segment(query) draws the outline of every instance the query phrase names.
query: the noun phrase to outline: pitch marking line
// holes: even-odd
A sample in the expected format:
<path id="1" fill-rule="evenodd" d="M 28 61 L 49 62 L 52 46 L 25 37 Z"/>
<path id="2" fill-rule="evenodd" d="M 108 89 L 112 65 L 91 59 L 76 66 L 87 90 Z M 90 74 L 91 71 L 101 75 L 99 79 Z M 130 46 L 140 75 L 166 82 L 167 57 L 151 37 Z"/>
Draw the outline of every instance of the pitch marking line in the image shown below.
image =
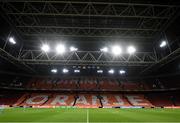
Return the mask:
<path id="1" fill-rule="evenodd" d="M 87 115 L 88 116 L 87 119 L 88 117 L 87 121 L 88 122 L 20 122 L 22 121 L 18 122 L 4 122 L 0 121 L 0 123 L 89 123 L 89 117 L 88 119 L 89 116 Z M 139 121 L 141 122 L 90 122 L 91 123 L 180 123 L 180 122 L 143 122 Z M 88 115 L 89 113 L 88 112 L 90 111 L 87 111 Z"/>
<path id="2" fill-rule="evenodd" d="M 87 123 L 89 123 L 89 109 L 87 109 Z"/>

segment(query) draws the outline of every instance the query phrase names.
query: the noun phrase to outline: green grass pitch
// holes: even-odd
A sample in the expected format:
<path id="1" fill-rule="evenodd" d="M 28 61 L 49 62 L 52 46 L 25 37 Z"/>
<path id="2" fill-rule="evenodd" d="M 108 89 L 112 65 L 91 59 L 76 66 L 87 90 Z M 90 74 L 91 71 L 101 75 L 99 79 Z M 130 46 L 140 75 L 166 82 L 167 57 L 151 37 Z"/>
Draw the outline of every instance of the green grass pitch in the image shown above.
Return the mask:
<path id="1" fill-rule="evenodd" d="M 0 122 L 81 122 L 85 123 L 98 122 L 180 122 L 180 109 L 82 109 L 74 108 L 76 109 L 71 108 L 67 108 L 65 109 L 61 108 L 41 109 L 25 108 L 27 109 L 19 108 L 14 108 L 10 109 L 4 109 L 0 114 Z"/>

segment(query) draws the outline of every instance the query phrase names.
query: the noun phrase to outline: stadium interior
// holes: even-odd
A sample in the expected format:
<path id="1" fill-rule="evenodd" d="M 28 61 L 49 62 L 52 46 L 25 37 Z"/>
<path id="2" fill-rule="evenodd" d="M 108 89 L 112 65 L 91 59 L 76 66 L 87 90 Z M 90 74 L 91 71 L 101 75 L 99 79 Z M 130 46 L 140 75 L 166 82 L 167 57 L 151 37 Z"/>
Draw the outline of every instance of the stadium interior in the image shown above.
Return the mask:
<path id="1" fill-rule="evenodd" d="M 141 108 L 146 109 L 166 108 L 171 109 L 180 108 L 180 7 L 180 1 L 170 0 L 110 0 L 13 0 L 2 0 L 0 3 L 0 107 L 5 108 L 55 108 L 59 107 L 68 108 L 83 108 L 87 109 L 96 108 Z"/>

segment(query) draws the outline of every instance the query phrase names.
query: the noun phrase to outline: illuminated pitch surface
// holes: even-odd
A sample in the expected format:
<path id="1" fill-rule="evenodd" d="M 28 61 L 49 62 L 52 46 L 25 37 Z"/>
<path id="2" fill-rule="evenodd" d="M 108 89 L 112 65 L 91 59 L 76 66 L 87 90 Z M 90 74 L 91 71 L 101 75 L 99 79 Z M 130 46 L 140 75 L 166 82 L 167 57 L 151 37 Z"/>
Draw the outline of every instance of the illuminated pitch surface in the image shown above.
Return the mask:
<path id="1" fill-rule="evenodd" d="M 3 111 L 0 115 L 0 122 L 82 122 L 86 123 L 95 122 L 140 122 L 138 121 L 145 122 L 180 122 L 180 109 L 71 109 L 64 109 L 60 108 L 52 109 L 29 109 L 18 108 L 14 109 L 7 109 Z"/>

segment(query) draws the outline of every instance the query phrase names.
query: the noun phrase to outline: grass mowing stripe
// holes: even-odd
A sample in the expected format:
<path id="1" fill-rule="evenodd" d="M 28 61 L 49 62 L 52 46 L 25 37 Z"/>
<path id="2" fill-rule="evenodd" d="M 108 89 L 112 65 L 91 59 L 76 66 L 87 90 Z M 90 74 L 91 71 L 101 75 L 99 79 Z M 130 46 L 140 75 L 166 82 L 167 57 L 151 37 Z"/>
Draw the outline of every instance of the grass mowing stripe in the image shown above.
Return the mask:
<path id="1" fill-rule="evenodd" d="M 87 123 L 89 123 L 89 109 L 87 109 Z"/>
<path id="2" fill-rule="evenodd" d="M 31 122 L 36 123 L 46 122 L 51 123 L 120 123 L 118 122 L 125 123 L 129 123 L 133 122 L 134 123 L 138 122 L 147 123 L 166 123 L 170 122 L 175 123 L 180 123 L 180 109 L 64 109 L 60 108 L 50 109 L 37 109 L 29 108 L 25 109 L 17 108 L 19 109 L 13 108 L 15 109 L 5 109 L 3 113 L 1 114 L 0 115 L 0 122 L 6 122 L 12 123 L 10 122 L 17 123 L 15 122 L 27 123 Z"/>

